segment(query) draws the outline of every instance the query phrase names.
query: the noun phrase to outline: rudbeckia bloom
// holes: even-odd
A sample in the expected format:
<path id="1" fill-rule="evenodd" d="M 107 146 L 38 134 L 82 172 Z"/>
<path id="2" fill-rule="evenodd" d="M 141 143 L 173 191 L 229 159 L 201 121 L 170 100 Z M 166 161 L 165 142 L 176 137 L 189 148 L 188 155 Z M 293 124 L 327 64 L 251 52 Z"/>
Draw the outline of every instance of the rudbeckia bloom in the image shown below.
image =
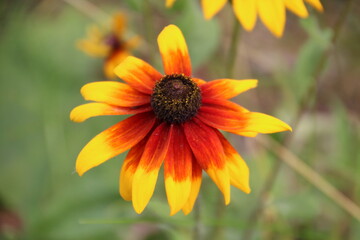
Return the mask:
<path id="1" fill-rule="evenodd" d="M 169 7 L 170 7 L 174 4 L 175 0 L 166 0 L 166 6 Z"/>
<path id="2" fill-rule="evenodd" d="M 232 0 L 233 11 L 245 30 L 250 31 L 254 28 L 258 15 L 264 24 L 275 36 L 280 37 L 282 36 L 286 20 L 286 8 L 302 18 L 306 18 L 308 16 L 308 12 L 305 6 L 304 2 L 308 3 L 320 12 L 324 11 L 320 0 Z M 205 19 L 210 19 L 220 11 L 229 0 L 201 0 L 201 1 Z M 171 7 L 176 0 L 166 0 L 166 6 Z"/>
<path id="3" fill-rule="evenodd" d="M 87 84 L 80 90 L 84 98 L 95 102 L 81 105 L 72 110 L 70 118 L 76 122 L 81 122 L 91 117 L 103 115 L 112 115 L 135 114 L 118 123 L 94 137 L 81 151 L 76 162 L 76 170 L 80 176 L 90 169 L 129 149 L 120 172 L 120 194 L 126 200 L 132 200 L 135 211 L 140 214 L 148 203 L 154 191 L 160 167 L 164 164 L 165 187 L 171 215 L 181 210 L 186 214 L 191 212 L 199 191 L 202 179 L 202 169 L 206 172 L 224 195 L 225 204 L 230 203 L 230 185 L 237 187 L 246 193 L 250 192 L 248 167 L 241 157 L 218 129 L 245 136 L 254 136 L 258 133 L 270 133 L 291 130 L 289 126 L 280 120 L 265 114 L 253 112 L 227 100 L 257 85 L 257 80 L 243 80 L 219 79 L 209 82 L 193 77 L 189 54 L 185 40 L 179 28 L 170 24 L 158 35 L 158 43 L 163 62 L 165 74 L 159 72 L 143 60 L 130 56 L 115 68 L 115 72 L 125 83 L 113 81 L 95 82 Z"/>
<path id="4" fill-rule="evenodd" d="M 90 56 L 103 58 L 105 59 L 104 66 L 104 72 L 105 76 L 111 79 L 115 78 L 114 69 L 121 61 L 125 58 L 130 55 L 131 50 L 138 45 L 139 39 L 138 37 L 134 37 L 126 41 L 124 35 L 126 24 L 126 19 L 123 14 L 117 13 L 119 14 L 115 14 L 112 20 L 112 25 L 110 30 L 102 29 L 96 26 L 92 26 L 88 31 L 88 39 L 83 39 L 78 41 L 77 45 L 79 48 Z"/>

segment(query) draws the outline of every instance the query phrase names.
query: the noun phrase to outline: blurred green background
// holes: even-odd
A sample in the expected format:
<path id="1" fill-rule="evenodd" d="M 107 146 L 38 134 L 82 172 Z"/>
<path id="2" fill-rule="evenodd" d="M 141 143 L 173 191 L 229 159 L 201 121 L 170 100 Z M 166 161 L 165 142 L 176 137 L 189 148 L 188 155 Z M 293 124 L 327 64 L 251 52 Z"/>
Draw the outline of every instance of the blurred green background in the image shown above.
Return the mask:
<path id="1" fill-rule="evenodd" d="M 102 80 L 102 60 L 90 58 L 76 48 L 75 41 L 85 37 L 87 27 L 95 23 L 86 10 L 76 9 L 65 1 L 53 0 L 12 1 L 2 0 L 0 4 L 0 150 L 0 239 L 191 239 L 195 225 L 204 239 L 240 239 L 249 224 L 254 226 L 253 239 L 360 239 L 360 223 L 287 165 L 283 166 L 272 190 L 263 200 L 264 210 L 255 222 L 249 222 L 249 218 L 259 198 L 259 194 L 275 162 L 281 160 L 254 139 L 230 135 L 231 141 L 250 166 L 252 194 L 246 195 L 233 187 L 231 204 L 225 208 L 218 199 L 220 194 L 215 185 L 205 175 L 198 202 L 200 211 L 184 216 L 181 212 L 170 218 L 162 178 L 158 180 L 156 191 L 149 205 L 141 216 L 133 211 L 131 203 L 123 200 L 118 193 L 118 177 L 124 154 L 115 158 L 79 177 L 74 170 L 76 156 L 84 145 L 95 135 L 123 117 L 101 117 L 79 124 L 70 122 L 69 113 L 72 108 L 83 103 L 79 90 L 85 83 Z M 360 121 L 360 67 L 360 6 L 356 2 L 346 11 L 348 1 L 323 1 L 325 12 L 319 15 L 308 6 L 312 16 L 304 21 L 288 12 L 284 38 L 276 39 L 258 22 L 256 29 L 250 33 L 243 31 L 240 38 L 234 79 L 259 78 L 259 87 L 233 100 L 252 110 L 273 115 L 291 124 L 310 87 L 317 81 L 315 93 L 293 133 L 290 149 L 314 170 L 355 203 L 360 203 Z M 196 76 L 210 80 L 224 77 L 233 20 L 232 8 L 226 7 L 211 21 L 204 21 L 197 1 L 179 0 L 172 9 L 166 9 L 162 0 L 147 0 L 105 1 L 90 1 L 110 15 L 120 10 L 128 15 L 129 21 L 128 32 L 143 36 L 143 44 L 133 54 L 148 61 L 161 70 L 161 63 L 156 43 L 156 37 L 163 27 L 174 22 L 182 29 L 188 44 Z M 280 138 L 289 133 L 280 133 L 272 136 Z M 337 22 L 343 22 L 341 29 L 337 29 Z M 333 44 L 334 32 L 338 41 Z M 201 223 L 194 223 L 199 216 Z"/>

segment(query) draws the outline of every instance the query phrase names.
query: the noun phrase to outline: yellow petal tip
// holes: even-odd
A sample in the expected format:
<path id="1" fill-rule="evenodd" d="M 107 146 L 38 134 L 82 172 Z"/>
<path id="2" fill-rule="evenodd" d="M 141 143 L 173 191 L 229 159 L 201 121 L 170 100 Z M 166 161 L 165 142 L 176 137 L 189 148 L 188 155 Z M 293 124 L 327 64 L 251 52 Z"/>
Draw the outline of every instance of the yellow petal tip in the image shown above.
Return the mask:
<path id="1" fill-rule="evenodd" d="M 143 212 L 144 208 L 136 208 L 134 205 L 134 209 L 137 214 L 141 214 Z"/>
<path id="2" fill-rule="evenodd" d="M 76 171 L 77 173 L 80 177 L 83 176 L 83 175 L 86 171 L 83 170 L 78 168 L 79 167 L 76 167 Z"/>
<path id="3" fill-rule="evenodd" d="M 230 203 L 230 190 L 229 192 L 225 194 L 223 192 L 224 197 L 224 201 L 225 205 L 229 205 Z"/>
<path id="4" fill-rule="evenodd" d="M 282 131 L 288 131 L 292 132 L 292 128 L 287 124 L 285 122 L 283 126 L 284 130 Z"/>
<path id="5" fill-rule="evenodd" d="M 71 121 L 76 122 L 81 122 L 81 120 L 75 116 L 77 116 L 75 109 L 77 108 L 75 108 L 71 110 L 70 115 L 71 116 L 69 116 Z"/>
<path id="6" fill-rule="evenodd" d="M 141 214 L 144 210 L 147 204 L 141 204 L 135 203 L 134 198 L 134 196 L 132 199 L 133 207 L 135 211 L 137 214 Z"/>
<path id="7" fill-rule="evenodd" d="M 141 167 L 138 167 L 135 173 L 133 178 L 132 189 L 132 199 L 133 207 L 136 213 L 141 214 L 145 208 L 148 204 L 154 192 L 157 179 L 159 169 L 154 170 L 149 172 L 145 169 Z"/>
<path id="8" fill-rule="evenodd" d="M 175 215 L 178 211 L 179 210 L 172 210 L 171 208 L 169 216 L 170 215 L 171 216 Z"/>
<path id="9" fill-rule="evenodd" d="M 279 32 L 274 32 L 272 33 L 276 36 L 274 37 L 281 38 L 283 35 L 283 31 Z"/>
<path id="10" fill-rule="evenodd" d="M 166 0 L 166 7 L 168 8 L 172 7 L 175 1 L 176 0 Z"/>
<path id="11" fill-rule="evenodd" d="M 245 189 L 243 189 L 243 191 L 244 193 L 249 194 L 251 193 L 251 189 L 249 187 Z"/>
<path id="12" fill-rule="evenodd" d="M 230 204 L 230 197 L 226 198 L 225 196 L 225 204 L 226 206 Z"/>
<path id="13" fill-rule="evenodd" d="M 250 82 L 249 87 L 250 88 L 254 88 L 258 87 L 258 80 L 256 79 L 250 79 L 248 80 L 244 80 Z"/>
<path id="14" fill-rule="evenodd" d="M 285 126 L 284 126 L 286 130 L 292 132 L 293 131 L 291 127 L 287 124 L 285 122 Z"/>
<path id="15" fill-rule="evenodd" d="M 191 211 L 190 209 L 190 211 L 188 210 L 182 209 L 182 211 L 185 216 L 189 214 Z"/>

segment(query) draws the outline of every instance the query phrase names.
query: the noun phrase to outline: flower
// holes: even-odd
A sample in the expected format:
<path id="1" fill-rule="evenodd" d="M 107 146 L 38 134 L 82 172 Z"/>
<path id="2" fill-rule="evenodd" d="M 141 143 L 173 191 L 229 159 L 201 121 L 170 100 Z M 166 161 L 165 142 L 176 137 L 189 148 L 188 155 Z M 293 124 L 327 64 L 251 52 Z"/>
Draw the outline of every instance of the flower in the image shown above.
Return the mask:
<path id="1" fill-rule="evenodd" d="M 236 16 L 246 31 L 252 31 L 255 25 L 257 18 L 257 14 L 265 25 L 275 36 L 280 37 L 282 36 L 286 20 L 286 8 L 302 18 L 306 18 L 308 16 L 308 12 L 305 6 L 304 2 L 308 3 L 320 12 L 324 11 L 320 0 L 233 0 L 232 3 L 233 9 Z M 201 0 L 205 19 L 210 19 L 220 11 L 226 4 L 227 0 Z M 171 7 L 175 0 L 166 0 L 166 7 Z"/>
<path id="2" fill-rule="evenodd" d="M 120 13 L 114 15 L 112 22 L 112 26 L 111 30 L 105 31 L 96 26 L 92 26 L 92 27 L 88 29 L 88 39 L 83 39 L 78 41 L 77 45 L 79 48 L 90 56 L 103 58 L 105 59 L 104 66 L 104 72 L 105 76 L 111 79 L 115 78 L 116 76 L 113 71 L 116 66 L 125 58 L 130 55 L 130 50 L 138 45 L 139 39 L 138 37 L 134 37 L 127 41 L 124 40 L 124 32 L 126 24 L 126 19 L 124 15 Z"/>
<path id="3" fill-rule="evenodd" d="M 166 0 L 166 6 L 169 7 L 170 7 L 174 4 L 175 0 Z"/>
<path id="4" fill-rule="evenodd" d="M 218 129 L 245 136 L 254 136 L 258 133 L 269 133 L 292 130 L 287 124 L 269 115 L 250 111 L 227 100 L 247 90 L 257 86 L 257 80 L 243 80 L 219 79 L 209 82 L 193 77 L 187 45 L 180 29 L 174 25 L 169 25 L 158 35 L 158 43 L 165 72 L 165 76 L 142 60 L 132 56 L 128 57 L 115 68 L 115 74 L 127 83 L 108 81 L 89 83 L 82 87 L 81 92 L 85 99 L 95 102 L 78 106 L 71 111 L 70 118 L 76 122 L 81 122 L 91 117 L 103 115 L 112 115 L 135 114 L 116 124 L 94 137 L 81 151 L 76 162 L 76 170 L 80 176 L 90 169 L 129 149 L 120 173 L 120 195 L 126 200 L 132 200 L 135 211 L 140 214 L 148 203 L 154 191 L 160 167 L 164 163 L 165 188 L 172 215 L 181 210 L 186 214 L 191 212 L 199 191 L 202 179 L 202 169 L 208 174 L 224 195 L 225 205 L 230 203 L 230 185 L 237 187 L 246 193 L 250 193 L 249 180 L 249 171 L 245 162 Z"/>

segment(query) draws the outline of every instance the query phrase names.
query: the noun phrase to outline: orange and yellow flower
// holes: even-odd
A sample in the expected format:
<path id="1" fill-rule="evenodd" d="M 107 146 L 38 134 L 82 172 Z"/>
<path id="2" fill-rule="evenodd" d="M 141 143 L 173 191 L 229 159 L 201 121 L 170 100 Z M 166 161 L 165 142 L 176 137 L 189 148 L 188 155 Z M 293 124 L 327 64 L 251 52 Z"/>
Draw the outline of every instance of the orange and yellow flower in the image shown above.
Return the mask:
<path id="1" fill-rule="evenodd" d="M 139 37 L 134 37 L 126 41 L 124 35 L 125 30 L 126 26 L 126 19 L 124 15 L 120 13 L 115 14 L 112 20 L 112 26 L 110 30 L 101 29 L 97 26 L 93 26 L 89 29 L 87 34 L 89 38 L 83 39 L 78 41 L 77 46 L 84 52 L 93 57 L 97 57 L 104 58 L 104 73 L 107 78 L 112 79 L 116 77 L 114 73 L 114 68 L 123 60 L 130 55 L 131 50 L 138 45 L 139 41 Z"/>
<path id="2" fill-rule="evenodd" d="M 134 114 L 97 135 L 81 150 L 76 162 L 76 170 L 80 176 L 90 169 L 101 164 L 109 159 L 130 149 L 124 161 L 120 174 L 120 195 L 126 200 L 132 201 L 135 211 L 140 214 L 147 205 L 154 191 L 160 168 L 164 164 L 165 187 L 171 215 L 181 210 L 186 214 L 191 212 L 199 191 L 202 179 L 202 171 L 206 172 L 224 195 L 225 205 L 230 203 L 230 184 L 249 194 L 249 171 L 246 163 L 218 129 L 240 135 L 253 137 L 260 133 L 271 133 L 292 130 L 287 124 L 276 118 L 262 113 L 252 112 L 228 100 L 241 93 L 257 86 L 257 80 L 252 79 L 246 80 L 219 79 L 208 82 L 192 76 L 192 68 L 185 40 L 179 28 L 174 25 L 169 25 L 158 35 L 158 43 L 163 62 L 165 74 L 162 74 L 143 60 L 130 56 L 115 68 L 115 72 L 125 83 L 115 81 L 93 82 L 82 87 L 81 92 L 84 98 L 94 102 L 81 105 L 73 109 L 70 118 L 76 122 L 81 122 L 91 117 L 103 115 L 117 115 Z"/>
<path id="3" fill-rule="evenodd" d="M 308 12 L 305 6 L 304 2 L 308 3 L 321 12 L 324 10 L 320 0 L 232 0 L 233 9 L 236 16 L 246 31 L 252 31 L 256 23 L 257 17 L 258 15 L 266 27 L 277 37 L 281 37 L 283 33 L 286 20 L 286 8 L 302 18 L 306 18 L 308 16 Z M 201 0 L 204 16 L 206 19 L 210 19 L 220 11 L 229 0 Z M 176 0 L 166 0 L 166 6 L 171 7 Z"/>

